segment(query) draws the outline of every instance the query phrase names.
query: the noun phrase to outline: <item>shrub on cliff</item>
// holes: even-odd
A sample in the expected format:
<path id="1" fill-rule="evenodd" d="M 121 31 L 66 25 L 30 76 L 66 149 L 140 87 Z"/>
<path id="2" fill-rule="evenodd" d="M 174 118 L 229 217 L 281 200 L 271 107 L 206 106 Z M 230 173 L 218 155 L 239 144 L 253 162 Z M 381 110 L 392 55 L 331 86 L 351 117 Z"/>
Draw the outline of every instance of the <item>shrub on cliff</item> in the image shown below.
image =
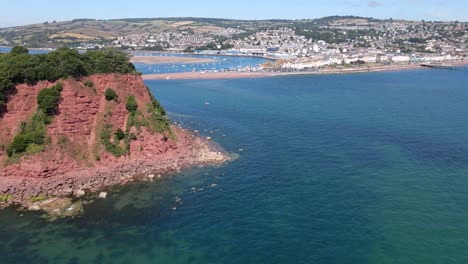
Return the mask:
<path id="1" fill-rule="evenodd" d="M 41 151 L 44 148 L 42 147 L 46 142 L 46 123 L 47 117 L 40 109 L 29 121 L 21 124 L 21 129 L 19 133 L 14 137 L 12 142 L 7 148 L 7 154 L 10 158 L 15 154 L 21 155 L 23 153 L 27 152 L 31 154 Z"/>
<path id="2" fill-rule="evenodd" d="M 85 86 L 90 88 L 94 88 L 94 83 L 90 81 L 85 81 L 84 84 Z"/>
<path id="3" fill-rule="evenodd" d="M 12 195 L 10 194 L 0 194 L 0 202 L 6 202 L 12 199 L 13 199 Z"/>
<path id="4" fill-rule="evenodd" d="M 107 101 L 113 101 L 111 100 L 117 101 L 118 97 L 114 90 L 110 88 L 108 88 L 105 92 L 105 97 Z"/>
<path id="5" fill-rule="evenodd" d="M 7 155 L 10 157 L 19 157 L 25 153 L 32 154 L 42 151 L 46 142 L 46 127 L 51 121 L 52 116 L 57 112 L 60 100 L 61 100 L 61 92 L 63 88 L 63 84 L 59 83 L 49 88 L 42 89 L 37 96 L 38 107 L 37 111 L 29 121 L 23 122 L 20 126 L 20 132 L 15 136 L 10 144 L 7 148 Z"/>
<path id="6" fill-rule="evenodd" d="M 8 146 L 7 151 L 7 155 L 11 157 L 14 153 L 20 153 L 25 152 L 28 146 L 32 143 L 33 143 L 32 139 L 28 136 L 24 134 L 20 134 L 16 136 L 15 136 L 11 144 Z"/>
<path id="7" fill-rule="evenodd" d="M 135 97 L 134 95 L 130 95 L 127 99 L 126 104 L 126 108 L 129 112 L 133 113 L 134 112 L 138 109 L 138 105 L 135 99 Z"/>
<path id="8" fill-rule="evenodd" d="M 152 94 L 148 87 L 146 87 L 151 99 L 151 104 L 147 104 L 147 111 L 151 114 L 149 118 L 148 119 L 148 128 L 153 132 L 168 132 L 172 134 L 170 127 L 170 123 L 169 119 L 165 110 Z"/>
<path id="9" fill-rule="evenodd" d="M 156 111 L 162 116 L 166 116 L 166 112 L 164 108 L 160 105 L 159 101 L 157 101 L 151 94 L 151 99 L 152 105 L 155 111 Z"/>
<path id="10" fill-rule="evenodd" d="M 44 112 L 46 114 L 50 116 L 55 114 L 58 111 L 59 103 L 61 99 L 61 92 L 64 86 L 60 83 L 57 84 L 48 89 L 47 88 L 40 91 L 37 98 L 38 106 L 38 108 Z"/>
<path id="11" fill-rule="evenodd" d="M 106 151 L 110 153 L 116 157 L 120 157 L 124 155 L 125 155 L 126 151 L 125 149 L 114 143 L 110 142 L 111 136 L 111 130 L 112 126 L 110 125 L 106 125 L 102 131 L 101 130 L 100 137 L 101 141 L 104 146 L 106 150 Z"/>
<path id="12" fill-rule="evenodd" d="M 125 138 L 125 134 L 123 130 L 119 128 L 115 133 L 115 136 L 118 141 L 119 139 L 119 141 L 124 139 Z"/>

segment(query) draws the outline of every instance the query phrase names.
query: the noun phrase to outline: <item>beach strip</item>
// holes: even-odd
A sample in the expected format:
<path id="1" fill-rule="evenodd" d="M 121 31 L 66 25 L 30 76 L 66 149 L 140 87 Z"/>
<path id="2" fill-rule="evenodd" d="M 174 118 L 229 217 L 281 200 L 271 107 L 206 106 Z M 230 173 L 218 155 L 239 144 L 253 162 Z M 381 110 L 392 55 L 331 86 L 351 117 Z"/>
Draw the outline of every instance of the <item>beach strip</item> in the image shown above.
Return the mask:
<path id="1" fill-rule="evenodd" d="M 370 72 L 400 71 L 405 70 L 428 69 L 418 64 L 411 64 L 409 65 L 383 65 L 366 67 L 346 68 L 326 68 L 319 71 L 308 71 L 286 72 L 272 72 L 268 71 L 250 72 L 241 71 L 237 72 L 230 71 L 224 72 L 189 72 L 175 73 L 153 74 L 142 75 L 145 80 L 182 80 L 199 79 L 203 80 L 214 79 L 228 79 L 251 78 L 262 78 L 280 76 L 303 75 L 316 75 L 339 74 L 365 73 Z M 458 66 L 467 65 L 468 61 L 460 61 L 449 64 L 453 66 Z"/>
<path id="2" fill-rule="evenodd" d="M 217 62 L 216 60 L 205 58 L 184 57 L 172 56 L 135 56 L 131 57 L 130 62 L 134 63 L 153 64 L 167 64 L 171 63 L 176 64 L 184 64 L 205 63 L 212 63 Z"/>

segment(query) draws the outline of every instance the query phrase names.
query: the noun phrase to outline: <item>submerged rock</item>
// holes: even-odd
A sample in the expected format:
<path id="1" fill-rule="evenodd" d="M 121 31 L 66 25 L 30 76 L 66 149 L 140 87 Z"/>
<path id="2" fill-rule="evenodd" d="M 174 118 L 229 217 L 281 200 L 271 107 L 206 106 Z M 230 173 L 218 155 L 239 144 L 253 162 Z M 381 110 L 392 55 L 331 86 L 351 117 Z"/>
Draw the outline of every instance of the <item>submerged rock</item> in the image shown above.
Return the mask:
<path id="1" fill-rule="evenodd" d="M 46 218 L 50 220 L 55 220 L 60 218 L 73 217 L 80 215 L 84 212 L 82 200 L 74 203 L 70 198 L 51 198 L 41 202 L 35 203 L 29 207 L 29 210 L 36 211 L 42 210 L 47 214 Z"/>
<path id="2" fill-rule="evenodd" d="M 33 211 L 40 211 L 41 209 L 39 205 L 35 204 L 31 205 L 28 209 L 28 210 Z"/>
<path id="3" fill-rule="evenodd" d="M 73 217 L 81 215 L 83 212 L 84 214 L 83 202 L 81 201 L 77 202 L 72 204 L 64 210 L 61 216 L 62 217 Z"/>

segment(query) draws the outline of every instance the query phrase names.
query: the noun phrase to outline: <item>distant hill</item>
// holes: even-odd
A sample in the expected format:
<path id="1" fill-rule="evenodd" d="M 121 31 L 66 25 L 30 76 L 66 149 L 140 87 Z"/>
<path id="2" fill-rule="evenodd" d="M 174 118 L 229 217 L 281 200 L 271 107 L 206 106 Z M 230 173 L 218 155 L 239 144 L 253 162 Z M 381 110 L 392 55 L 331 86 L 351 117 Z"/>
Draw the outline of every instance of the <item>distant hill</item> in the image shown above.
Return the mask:
<path id="1" fill-rule="evenodd" d="M 375 20 L 373 19 L 349 16 L 335 16 L 317 19 L 307 20 L 284 20 L 280 19 L 264 20 L 241 20 L 206 18 L 193 18 L 189 17 L 181 18 L 131 18 L 106 20 L 84 19 L 77 19 L 62 22 L 50 21 L 39 24 L 30 25 L 7 28 L 0 28 L 0 45 L 23 45 L 30 47 L 54 48 L 65 45 L 70 46 L 76 45 L 83 42 L 106 43 L 118 37 L 132 34 L 153 33 L 158 33 L 167 31 L 171 31 L 175 32 L 180 31 L 191 30 L 196 33 L 206 33 L 216 31 L 222 28 L 236 28 L 244 30 L 248 32 L 252 32 L 267 28 L 287 26 L 288 27 L 300 26 L 317 27 L 329 24 L 331 22 L 342 19 L 358 19 Z"/>

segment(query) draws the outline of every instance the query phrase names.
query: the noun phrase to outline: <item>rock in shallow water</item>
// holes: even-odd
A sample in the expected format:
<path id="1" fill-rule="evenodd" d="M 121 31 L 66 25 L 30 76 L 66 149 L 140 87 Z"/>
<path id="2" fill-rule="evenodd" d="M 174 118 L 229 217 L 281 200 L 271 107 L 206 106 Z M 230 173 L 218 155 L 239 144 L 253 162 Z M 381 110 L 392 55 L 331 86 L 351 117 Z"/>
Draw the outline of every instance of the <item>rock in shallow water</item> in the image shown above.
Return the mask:
<path id="1" fill-rule="evenodd" d="M 76 196 L 79 197 L 84 196 L 85 195 L 85 191 L 83 190 L 79 190 L 76 192 Z"/>
<path id="2" fill-rule="evenodd" d="M 41 209 L 39 205 L 35 204 L 31 205 L 28 209 L 28 210 L 33 211 L 40 211 Z"/>
<path id="3" fill-rule="evenodd" d="M 84 212 L 83 204 L 81 201 L 73 203 L 71 199 L 67 198 L 51 198 L 44 201 L 36 203 L 30 206 L 29 210 L 33 211 L 37 211 L 41 210 L 47 213 L 46 217 L 50 220 L 55 220 L 60 218 L 73 217 L 80 215 Z"/>

